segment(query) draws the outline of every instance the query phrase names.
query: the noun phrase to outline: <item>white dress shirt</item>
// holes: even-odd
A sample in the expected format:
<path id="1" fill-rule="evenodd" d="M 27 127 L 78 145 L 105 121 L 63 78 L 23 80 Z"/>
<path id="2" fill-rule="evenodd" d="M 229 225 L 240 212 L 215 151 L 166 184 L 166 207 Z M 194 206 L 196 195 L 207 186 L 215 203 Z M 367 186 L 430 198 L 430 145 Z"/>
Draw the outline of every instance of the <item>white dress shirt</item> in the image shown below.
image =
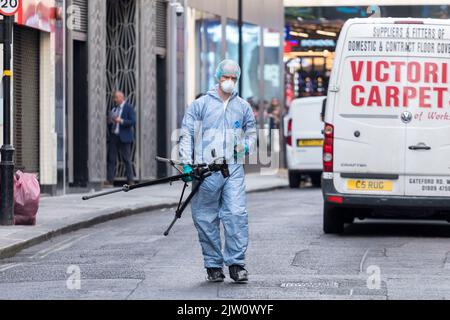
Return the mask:
<path id="1" fill-rule="evenodd" d="M 116 117 L 121 118 L 122 116 L 124 106 L 126 102 L 125 100 L 122 104 L 114 109 L 114 112 L 113 112 Z M 120 124 L 122 123 L 115 123 L 115 127 L 114 132 L 115 135 L 119 135 L 120 133 Z M 123 119 L 122 122 L 123 124 Z"/>

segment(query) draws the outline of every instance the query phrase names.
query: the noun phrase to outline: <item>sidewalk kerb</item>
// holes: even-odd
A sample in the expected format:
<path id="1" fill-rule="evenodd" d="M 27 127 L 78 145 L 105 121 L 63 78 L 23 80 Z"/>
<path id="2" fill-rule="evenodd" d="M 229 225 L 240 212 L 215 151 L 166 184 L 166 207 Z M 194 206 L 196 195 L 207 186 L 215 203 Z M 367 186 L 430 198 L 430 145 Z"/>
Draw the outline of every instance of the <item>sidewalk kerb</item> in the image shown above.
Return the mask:
<path id="1" fill-rule="evenodd" d="M 150 205 L 145 205 L 141 207 L 122 209 L 94 217 L 90 219 L 67 225 L 23 241 L 0 249 L 0 260 L 10 258 L 14 256 L 21 251 L 28 248 L 49 240 L 55 237 L 73 232 L 107 222 L 147 212 L 175 207 L 179 203 L 175 202 L 170 203 Z M 287 188 L 284 186 L 270 186 L 247 191 L 248 194 L 265 192 Z"/>

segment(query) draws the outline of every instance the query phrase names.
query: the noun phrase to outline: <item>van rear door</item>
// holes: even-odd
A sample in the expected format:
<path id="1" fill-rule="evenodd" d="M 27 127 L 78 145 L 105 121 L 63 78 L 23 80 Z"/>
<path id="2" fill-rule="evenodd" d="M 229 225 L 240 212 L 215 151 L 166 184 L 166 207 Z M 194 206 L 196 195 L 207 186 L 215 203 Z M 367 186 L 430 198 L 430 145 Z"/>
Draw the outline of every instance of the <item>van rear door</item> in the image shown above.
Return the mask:
<path id="1" fill-rule="evenodd" d="M 377 22 L 359 22 L 355 19 L 344 27 L 339 41 L 337 59 L 331 80 L 328 106 L 334 105 L 332 119 L 329 116 L 331 111 L 327 110 L 327 121 L 334 125 L 334 183 L 338 192 L 352 194 L 384 195 L 389 196 L 405 194 L 404 187 L 406 125 L 402 120 L 401 93 L 395 89 L 407 85 L 405 74 L 397 73 L 391 64 L 408 60 L 397 52 L 386 49 L 383 38 L 377 38 L 376 28 L 385 28 L 390 25 L 383 21 Z"/>
<path id="2" fill-rule="evenodd" d="M 450 196 L 450 88 L 449 84 L 450 76 L 450 24 L 432 25 L 425 24 L 421 26 L 421 39 L 415 39 L 417 52 L 415 56 L 409 59 L 408 78 L 408 87 L 413 88 L 410 94 L 413 98 L 409 101 L 407 109 L 403 115 L 403 120 L 407 123 L 406 140 L 405 177 L 405 194 L 409 196 Z"/>
<path id="3" fill-rule="evenodd" d="M 297 161 L 298 161 L 297 165 L 300 165 L 303 170 L 322 169 L 322 150 L 324 138 L 322 132 L 324 127 L 321 118 L 321 113 L 324 97 L 314 97 L 310 98 L 295 99 L 291 107 L 292 117 L 292 142 Z"/>

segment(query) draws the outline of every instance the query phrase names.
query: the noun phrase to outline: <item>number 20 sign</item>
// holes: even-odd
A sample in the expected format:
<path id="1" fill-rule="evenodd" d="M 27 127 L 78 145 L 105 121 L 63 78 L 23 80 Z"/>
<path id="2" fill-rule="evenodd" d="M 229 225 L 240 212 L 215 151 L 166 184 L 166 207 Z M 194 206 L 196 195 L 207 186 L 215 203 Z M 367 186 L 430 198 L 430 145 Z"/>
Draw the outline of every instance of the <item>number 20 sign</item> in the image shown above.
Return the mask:
<path id="1" fill-rule="evenodd" d="M 21 0 L 0 0 L 0 14 L 6 16 L 11 16 L 16 14 L 20 8 L 21 4 Z"/>

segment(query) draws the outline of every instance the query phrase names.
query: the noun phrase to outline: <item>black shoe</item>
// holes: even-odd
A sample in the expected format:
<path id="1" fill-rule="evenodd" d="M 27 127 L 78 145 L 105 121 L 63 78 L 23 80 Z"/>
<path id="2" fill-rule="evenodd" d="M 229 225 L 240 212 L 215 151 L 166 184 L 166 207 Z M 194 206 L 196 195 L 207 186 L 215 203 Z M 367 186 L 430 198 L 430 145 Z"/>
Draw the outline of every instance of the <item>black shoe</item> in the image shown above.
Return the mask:
<path id="1" fill-rule="evenodd" d="M 239 265 L 234 265 L 229 267 L 230 276 L 235 282 L 240 283 L 247 283 L 249 280 L 248 271 L 243 267 Z"/>
<path id="2" fill-rule="evenodd" d="M 207 277 L 207 281 L 215 283 L 224 282 L 225 276 L 222 269 L 218 268 L 208 268 L 207 271 L 208 276 Z"/>
<path id="3" fill-rule="evenodd" d="M 114 188 L 114 187 L 113 183 L 112 183 L 108 181 L 107 181 L 105 182 L 104 182 L 102 187 L 104 188 L 102 189 L 107 189 Z"/>

